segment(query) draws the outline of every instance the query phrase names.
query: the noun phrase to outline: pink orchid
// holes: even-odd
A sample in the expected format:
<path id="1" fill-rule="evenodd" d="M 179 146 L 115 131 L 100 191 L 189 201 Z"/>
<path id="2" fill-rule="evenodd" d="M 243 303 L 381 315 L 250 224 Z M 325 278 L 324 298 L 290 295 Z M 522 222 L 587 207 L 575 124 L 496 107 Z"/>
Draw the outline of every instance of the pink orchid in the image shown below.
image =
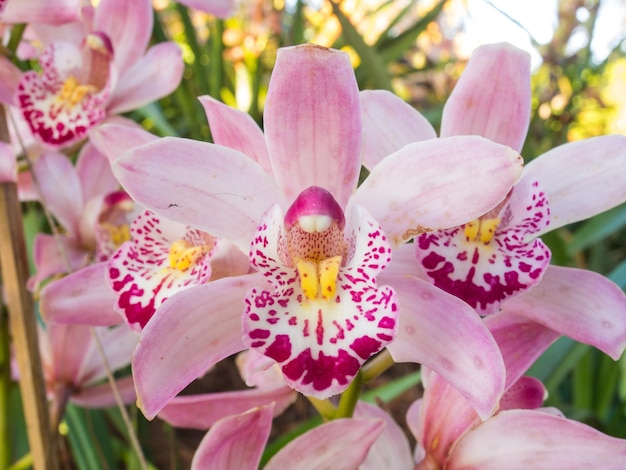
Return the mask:
<path id="1" fill-rule="evenodd" d="M 271 458 L 263 468 L 270 470 L 289 468 L 327 468 L 348 469 L 359 468 L 360 464 L 365 461 L 371 446 L 383 430 L 385 424 L 383 420 L 368 417 L 333 420 L 316 427 L 290 442 Z M 196 469 L 211 467 L 220 468 L 257 469 L 271 429 L 272 406 L 252 408 L 245 413 L 224 418 L 216 423 L 201 442 L 194 456 L 191 468 Z"/>
<path id="2" fill-rule="evenodd" d="M 188 7 L 192 8 L 212 14 L 219 18 L 225 19 L 233 15 L 235 8 L 235 0 L 178 0 L 178 3 L 182 4 Z"/>
<path id="3" fill-rule="evenodd" d="M 16 90 L 16 103 L 35 136 L 43 143 L 56 147 L 67 146 L 86 137 L 88 131 L 108 116 L 135 109 L 172 92 L 178 85 L 182 76 L 183 64 L 179 47 L 173 42 L 161 43 L 146 50 L 152 33 L 153 15 L 150 0 L 102 0 L 95 9 L 89 6 L 83 9 L 83 20 L 52 28 L 36 25 L 37 36 L 46 46 L 39 60 L 42 70 L 41 74 L 34 71 L 25 72 Z"/>
<path id="4" fill-rule="evenodd" d="M 412 405 L 407 414 L 407 421 L 419 444 L 416 454 L 419 469 L 494 468 L 586 468 L 597 464 L 605 468 L 619 468 L 614 465 L 626 456 L 626 441 L 605 435 L 590 427 L 563 417 L 558 410 L 539 409 L 545 397 L 545 388 L 537 379 L 521 376 L 558 336 L 555 332 L 521 316 L 515 310 L 510 311 L 506 305 L 505 310 L 485 320 L 501 348 L 507 368 L 507 385 L 497 413 L 483 422 L 464 398 L 435 372 L 424 371 L 424 396 Z"/>
<path id="5" fill-rule="evenodd" d="M 208 99 L 203 100 L 217 145 L 168 137 L 133 149 L 113 161 L 114 172 L 135 200 L 157 214 L 223 238 L 250 252 L 250 261 L 258 273 L 219 280 L 176 294 L 158 309 L 145 328 L 132 365 L 144 413 L 150 418 L 191 381 L 218 361 L 249 346 L 279 363 L 288 383 L 299 391 L 322 398 L 344 390 L 364 362 L 395 337 L 398 309 L 393 289 L 377 286 L 376 277 L 389 261 L 391 244 L 403 242 L 428 227 L 445 227 L 469 220 L 497 205 L 519 173 L 519 156 L 511 150 L 478 137 L 459 137 L 412 144 L 386 158 L 356 190 L 361 161 L 363 132 L 357 84 L 346 54 L 310 44 L 281 50 L 271 80 L 265 110 L 265 135 L 248 116 Z M 480 410 L 487 414 L 497 399 L 502 367 L 490 352 L 498 349 L 474 312 L 463 312 L 476 318 L 465 323 L 478 335 L 454 350 L 468 348 L 468 375 L 476 371 L 481 386 Z M 454 374 L 466 374 L 437 357 L 433 364 Z M 477 164 L 469 170 L 458 163 L 470 158 Z M 438 292 L 435 288 L 424 296 L 436 304 Z M 242 342 L 240 314 L 244 311 Z M 453 347 L 443 337 L 437 341 Z M 478 358 L 484 355 L 491 368 Z"/>
<path id="6" fill-rule="evenodd" d="M 528 316 L 562 333 L 605 350 L 615 358 L 621 354 L 626 328 L 626 311 L 614 311 L 608 327 L 595 320 L 596 327 L 585 332 L 573 327 L 565 316 L 566 307 L 555 310 L 550 307 L 557 297 L 567 301 L 557 288 L 565 287 L 570 291 L 588 292 L 590 274 L 585 271 L 549 267 L 550 251 L 538 237 L 543 233 L 597 214 L 626 201 L 626 137 L 613 135 L 564 144 L 538 157 L 524 167 L 523 174 L 506 199 L 498 206 L 471 222 L 447 229 L 420 234 L 415 241 L 415 255 L 423 275 L 438 287 L 461 298 L 483 315 L 498 311 L 502 303 L 510 301 L 523 293 Z M 528 54 L 508 44 L 495 44 L 477 49 L 443 111 L 441 137 L 478 134 L 519 151 L 527 133 L 530 111 L 530 67 Z M 365 110 L 367 134 L 365 163 L 374 168 L 387 151 L 407 143 L 435 137 L 435 131 L 422 116 L 396 97 L 386 92 L 362 92 L 362 99 Z M 597 275 L 592 282 L 610 295 L 617 295 L 613 283 Z M 491 78 L 487 87 L 483 82 L 487 74 Z"/>
<path id="7" fill-rule="evenodd" d="M 81 0 L 60 0 L 55 2 L 54 8 L 50 8 L 50 4 L 48 0 L 0 0 L 0 23 L 38 23 L 56 25 L 79 20 L 80 14 Z"/>
<path id="8" fill-rule="evenodd" d="M 102 407 L 113 406 L 116 402 L 110 386 L 106 380 L 106 370 L 96 344 L 93 334 L 97 335 L 102 345 L 110 370 L 115 371 L 124 367 L 130 362 L 131 354 L 137 343 L 138 337 L 124 325 L 111 328 L 95 328 L 92 333 L 89 327 L 78 325 L 61 325 L 49 324 L 39 329 L 40 349 L 47 394 L 52 403 L 51 408 L 56 419 L 61 419 L 67 401 L 86 407 Z M 132 376 L 115 380 L 122 400 L 126 403 L 132 403 L 136 397 Z"/>

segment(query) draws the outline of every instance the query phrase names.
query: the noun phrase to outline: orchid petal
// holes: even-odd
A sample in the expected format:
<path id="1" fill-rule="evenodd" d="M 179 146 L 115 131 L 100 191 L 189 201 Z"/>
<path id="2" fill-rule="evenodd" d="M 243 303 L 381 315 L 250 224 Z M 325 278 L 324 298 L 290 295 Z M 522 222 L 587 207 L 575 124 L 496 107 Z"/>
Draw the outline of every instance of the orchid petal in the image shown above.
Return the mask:
<path id="1" fill-rule="evenodd" d="M 386 90 L 362 90 L 360 96 L 363 113 L 363 120 L 365 141 L 363 165 L 370 170 L 385 157 L 408 144 L 437 137 L 435 130 L 427 119 L 396 95 Z"/>
<path id="2" fill-rule="evenodd" d="M 551 344 L 559 337 L 558 333 L 524 316 L 524 311 L 517 306 L 515 302 L 508 301 L 503 304 L 502 311 L 483 319 L 498 344 L 503 357 L 507 373 L 505 389 L 507 389 L 520 378 Z"/>
<path id="3" fill-rule="evenodd" d="M 69 400 L 73 403 L 84 408 L 98 408 L 111 407 L 117 405 L 115 396 L 109 383 L 107 382 L 102 384 L 80 389 L 72 394 Z M 135 401 L 136 395 L 133 378 L 129 376 L 115 380 L 117 390 L 124 404 L 130 404 Z"/>
<path id="4" fill-rule="evenodd" d="M 587 139 L 558 146 L 530 162 L 524 169 L 523 178 L 537 179 L 546 193 L 551 209 L 551 224 L 537 235 L 544 233 L 574 222 L 596 215 L 626 201 L 626 136 L 611 135 Z"/>
<path id="5" fill-rule="evenodd" d="M 6 56 L 0 56 L 0 102 L 6 105 L 14 105 L 13 100 L 14 94 L 20 80 L 22 73 Z M 14 4 L 17 2 L 11 2 Z"/>
<path id="6" fill-rule="evenodd" d="M 204 109 L 209 123 L 214 142 L 221 145 L 237 150 L 253 159 L 269 174 L 273 174 L 263 132 L 250 115 L 220 102 L 207 95 L 198 98 Z"/>
<path id="7" fill-rule="evenodd" d="M 424 459 L 435 468 L 445 468 L 447 459 L 451 449 L 460 437 L 479 421 L 479 417 L 463 396 L 449 383 L 436 373 L 430 373 L 422 399 L 412 406 L 407 413 L 407 423 L 417 439 L 420 458 L 418 462 Z"/>
<path id="8" fill-rule="evenodd" d="M 623 467 L 623 463 L 626 456 L 626 440 L 615 438 L 604 434 L 584 424 L 539 411 L 529 410 L 509 410 L 502 412 L 480 425 L 462 438 L 454 449 L 446 468 L 454 469 L 467 468 L 478 468 L 484 470 L 508 468 L 513 470 L 530 468 L 551 470 L 557 468 L 599 468 L 616 470 Z"/>
<path id="9" fill-rule="evenodd" d="M 416 257 L 422 269 L 437 287 L 464 300 L 482 315 L 491 314 L 498 311 L 502 302 L 531 288 L 539 282 L 551 259 L 550 249 L 539 239 L 533 239 L 532 235 L 549 224 L 549 210 L 545 195 L 536 181 L 526 179 L 515 186 L 498 219 L 498 225 L 493 230 L 492 238 L 482 239 L 483 235 L 470 238 L 467 234 L 467 227 L 463 226 L 421 234 L 416 237 L 415 250 Z"/>
<path id="10" fill-rule="evenodd" d="M 371 447 L 382 432 L 385 425 L 383 420 L 353 419 L 339 419 L 328 422 L 316 427 L 293 440 L 280 450 L 265 466 L 265 470 L 279 470 L 287 468 L 314 469 L 331 468 L 335 470 L 351 470 L 357 468 L 366 458 Z"/>
<path id="11" fill-rule="evenodd" d="M 297 393 L 289 387 L 283 386 L 270 390 L 254 389 L 198 395 L 187 395 L 175 397 L 159 412 L 158 417 L 176 427 L 180 427 L 207 430 L 217 421 L 231 415 L 240 414 L 257 406 L 267 406 L 273 403 L 273 417 L 278 416 L 291 404 L 297 399 Z"/>
<path id="12" fill-rule="evenodd" d="M 153 22 L 152 4 L 150 0 L 136 0 L 132 1 L 122 0 L 109 0 L 100 2 L 95 11 L 93 30 L 105 33 L 113 43 L 114 61 L 120 71 L 124 72 L 137 62 L 144 52 L 148 44 L 152 32 Z"/>
<path id="13" fill-rule="evenodd" d="M 33 248 L 33 256 L 36 267 L 36 273 L 28 280 L 28 288 L 31 290 L 37 290 L 41 282 L 56 274 L 60 274 L 79 269 L 85 266 L 89 262 L 88 255 L 83 248 L 78 244 L 76 239 L 63 236 L 57 236 L 40 233 L 35 238 Z"/>
<path id="14" fill-rule="evenodd" d="M 520 152 L 529 127 L 531 106 L 530 65 L 530 54 L 507 43 L 501 43 L 481 46 L 474 51 L 471 58 L 460 79 L 445 105 L 441 125 L 441 137 L 460 135 L 479 135 L 501 144 L 506 145 Z M 488 76 L 488 84 L 484 83 Z"/>
<path id="15" fill-rule="evenodd" d="M 343 208 L 357 184 L 361 165 L 362 151 L 362 133 L 361 114 L 357 83 L 348 55 L 344 52 L 309 44 L 279 49 L 274 70 L 270 81 L 264 115 L 264 126 L 267 144 L 276 180 L 290 201 L 309 186 L 321 186 L 332 194 Z"/>
<path id="16" fill-rule="evenodd" d="M 234 14 L 236 3 L 234 0 L 180 0 L 177 2 L 189 7 L 212 14 L 221 19 L 226 19 Z"/>
<path id="17" fill-rule="evenodd" d="M 96 149 L 96 148 L 91 142 L 87 142 L 82 148 L 76 163 L 76 172 L 81 184 L 83 200 L 86 201 L 94 197 L 103 196 L 118 189 L 119 185 L 111 170 L 110 164 L 106 157 Z"/>
<path id="18" fill-rule="evenodd" d="M 84 202 L 81 182 L 75 168 L 67 157 L 58 153 L 46 153 L 39 158 L 35 164 L 34 170 L 41 191 L 41 195 L 51 213 L 53 214 L 64 228 L 74 235 L 79 234 L 79 224 Z"/>
<path id="19" fill-rule="evenodd" d="M 408 441 L 403 431 L 393 418 L 386 412 L 377 406 L 360 401 L 358 401 L 354 413 L 354 418 L 367 418 L 371 420 L 378 419 L 382 420 L 385 424 L 384 429 L 371 447 L 365 461 L 359 466 L 359 470 L 402 469 L 411 469 L 414 465 Z"/>
<path id="20" fill-rule="evenodd" d="M 541 381 L 533 377 L 528 377 L 524 376 L 515 382 L 507 389 L 500 402 L 499 412 L 509 409 L 536 409 L 541 407 L 547 395 L 547 390 Z"/>
<path id="21" fill-rule="evenodd" d="M 399 244 L 426 230 L 445 228 L 460 225 L 484 214 L 501 202 L 520 174 L 522 162 L 521 157 L 510 149 L 477 136 L 464 136 L 442 139 L 433 139 L 410 144 L 386 158 L 373 168 L 371 173 L 357 190 L 350 202 L 365 206 L 381 224 L 392 242 Z"/>
<path id="22" fill-rule="evenodd" d="M 178 393 L 192 381 L 199 377 L 220 360 L 244 349 L 241 339 L 241 317 L 244 307 L 243 299 L 246 291 L 261 281 L 256 274 L 222 279 L 181 292 L 171 298 L 159 308 L 143 330 L 142 339 L 135 352 L 132 363 L 140 408 L 150 420 Z"/>
<path id="23" fill-rule="evenodd" d="M 397 309 L 395 293 L 387 286 L 377 288 L 375 278 L 389 261 L 390 249 L 380 228 L 362 208 L 356 208 L 349 227 L 354 233 L 349 239 L 354 239 L 354 253 L 345 266 L 340 268 L 336 282 L 336 295 L 329 299 L 319 298 L 307 298 L 298 279 L 297 269 L 283 265 L 277 253 L 278 241 L 283 234 L 283 214 L 278 206 L 274 206 L 262 219 L 250 250 L 252 263 L 274 286 L 256 288 L 247 294 L 243 326 L 243 340 L 246 345 L 273 359 L 281 366 L 286 382 L 300 392 L 322 399 L 345 390 L 363 363 L 392 340 L 396 330 Z"/>
<path id="24" fill-rule="evenodd" d="M 202 142 L 167 137 L 131 150 L 113 162 L 113 171 L 133 199 L 155 213 L 164 217 L 230 240 L 246 252 L 258 221 L 267 208 L 276 202 L 285 200 L 273 178 L 248 157 L 232 149 Z"/>
<path id="25" fill-rule="evenodd" d="M 493 412 L 504 389 L 505 379 L 505 369 L 497 344 L 476 312 L 460 300 L 419 279 L 406 277 L 394 277 L 384 276 L 380 279 L 386 281 L 397 291 L 400 302 L 400 326 L 397 336 L 387 348 L 396 362 L 414 362 L 423 364 L 433 369 L 465 396 L 481 417 L 485 418 Z"/>
<path id="26" fill-rule="evenodd" d="M 49 283 L 41 292 L 40 301 L 40 309 L 43 317 L 47 322 L 69 324 L 77 324 L 97 326 L 109 326 L 121 323 L 124 318 L 113 309 L 116 301 L 116 295 L 106 282 L 106 263 L 98 263 L 86 267 L 67 276 Z"/>
<path id="27" fill-rule="evenodd" d="M 50 8 L 50 4 L 48 0 L 15 0 L 11 1 L 7 1 L 4 9 L 0 9 L 0 21 L 3 23 L 44 23 L 53 25 L 57 25 L 80 20 L 80 12 L 81 0 L 61 0 L 55 1 L 54 8 Z"/>
<path id="28" fill-rule="evenodd" d="M 17 163 L 15 155 L 10 145 L 0 141 L 0 183 L 17 182 Z"/>
<path id="29" fill-rule="evenodd" d="M 507 302 L 506 306 L 507 310 L 517 313 L 572 339 L 596 347 L 617 361 L 626 347 L 626 296 L 616 284 L 599 274 L 586 270 L 554 266 L 550 266 L 539 284 L 529 291 Z"/>
<path id="30" fill-rule="evenodd" d="M 215 424 L 202 440 L 194 455 L 191 465 L 192 470 L 201 470 L 209 468 L 224 469 L 254 470 L 258 468 L 263 451 L 271 430 L 272 418 L 272 406 L 256 407 L 245 413 L 224 418 Z"/>
<path id="31" fill-rule="evenodd" d="M 139 146 L 158 140 L 158 137 L 138 127 L 132 127 L 123 125 L 103 123 L 92 131 L 90 135 L 90 141 L 100 152 L 106 156 L 110 163 L 125 152 Z"/>
<path id="32" fill-rule="evenodd" d="M 70 325 L 48 324 L 43 334 L 48 336 L 51 354 L 51 370 L 48 371 L 47 380 L 53 383 L 63 383 L 69 386 L 80 387 L 82 384 L 80 379 L 81 375 L 81 368 L 84 360 L 92 344 L 93 339 L 91 336 L 89 327 L 81 325 Z"/>
<path id="33" fill-rule="evenodd" d="M 157 44 L 149 49 L 144 56 L 138 59 L 126 72 L 121 75 L 112 95 L 107 109 L 108 113 L 122 113 L 138 108 L 168 95 L 174 91 L 180 83 L 184 70 L 184 64 L 180 47 L 175 42 L 166 42 Z"/>

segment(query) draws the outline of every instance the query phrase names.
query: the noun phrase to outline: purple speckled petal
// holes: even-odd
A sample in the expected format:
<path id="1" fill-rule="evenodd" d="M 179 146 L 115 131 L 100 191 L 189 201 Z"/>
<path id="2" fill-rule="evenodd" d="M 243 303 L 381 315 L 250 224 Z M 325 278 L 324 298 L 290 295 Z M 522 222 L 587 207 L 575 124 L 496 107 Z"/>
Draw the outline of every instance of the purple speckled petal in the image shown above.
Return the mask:
<path id="1" fill-rule="evenodd" d="M 519 186 L 515 186 L 508 202 L 501 213 L 501 223 L 489 244 L 478 240 L 468 240 L 464 231 L 464 226 L 421 234 L 416 239 L 416 257 L 422 268 L 436 286 L 462 299 L 483 315 L 493 313 L 499 310 L 501 302 L 530 288 L 539 282 L 550 261 L 550 250 L 538 239 L 527 241 L 535 233 L 549 223 L 549 211 L 547 201 L 537 182 L 526 180 Z"/>
<path id="2" fill-rule="evenodd" d="M 159 306 L 169 297 L 176 293 L 208 281 L 211 276 L 211 257 L 215 248 L 215 239 L 204 232 L 162 219 L 146 210 L 134 220 L 131 229 L 132 241 L 125 242 L 109 261 L 107 273 L 111 286 L 118 296 L 116 307 L 125 317 L 129 325 L 138 330 L 144 327 Z M 170 267 L 169 253 L 171 244 L 179 240 L 185 240 L 195 247 L 207 246 L 200 258 L 191 262 L 189 268 L 182 270 Z M 178 236 L 172 236 L 172 232 L 178 232 Z"/>
<path id="3" fill-rule="evenodd" d="M 348 263 L 339 269 L 336 297 L 330 300 L 315 299 L 307 300 L 302 292 L 297 271 L 281 263 L 276 254 L 276 247 L 283 228 L 283 213 L 276 205 L 262 219 L 251 248 L 251 262 L 273 285 L 274 289 L 254 288 L 247 296 L 243 327 L 245 344 L 273 359 L 280 364 L 287 383 L 301 392 L 321 399 L 339 393 L 345 389 L 365 361 L 392 340 L 396 331 L 397 307 L 395 293 L 388 287 L 376 288 L 375 276 L 389 263 L 390 248 L 380 227 L 363 209 L 356 208 L 349 230 L 353 230 L 354 244 L 353 255 Z"/>

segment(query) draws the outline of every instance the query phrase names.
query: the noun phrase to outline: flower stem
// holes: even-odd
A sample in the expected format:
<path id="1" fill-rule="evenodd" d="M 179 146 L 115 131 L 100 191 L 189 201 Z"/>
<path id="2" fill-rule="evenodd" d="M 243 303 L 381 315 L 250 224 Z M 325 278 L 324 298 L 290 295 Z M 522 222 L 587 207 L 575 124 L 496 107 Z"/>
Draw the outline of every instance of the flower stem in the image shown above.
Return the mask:
<path id="1" fill-rule="evenodd" d="M 314 407 L 323 418 L 326 421 L 333 419 L 335 416 L 337 411 L 334 405 L 327 399 L 322 400 L 309 396 L 306 397 Z"/>
<path id="2" fill-rule="evenodd" d="M 361 369 L 363 383 L 366 383 L 378 377 L 388 369 L 395 364 L 390 354 L 387 349 L 385 349 L 369 362 L 363 366 L 362 371 Z"/>
<path id="3" fill-rule="evenodd" d="M 342 394 L 335 416 L 335 419 L 352 417 L 357 402 L 360 395 L 362 382 L 362 376 L 360 370 L 352 382 Z"/>

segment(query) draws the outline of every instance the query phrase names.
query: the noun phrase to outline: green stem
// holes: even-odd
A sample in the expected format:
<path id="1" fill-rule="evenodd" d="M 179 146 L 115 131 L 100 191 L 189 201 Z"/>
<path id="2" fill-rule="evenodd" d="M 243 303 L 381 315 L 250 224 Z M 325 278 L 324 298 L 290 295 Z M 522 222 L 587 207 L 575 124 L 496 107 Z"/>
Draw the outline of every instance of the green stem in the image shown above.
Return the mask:
<path id="1" fill-rule="evenodd" d="M 11 32 L 9 40 L 7 47 L 15 58 L 15 52 L 21 40 L 23 34 L 27 24 L 16 24 L 11 28 Z"/>
<path id="2" fill-rule="evenodd" d="M 365 364 L 361 370 L 363 383 L 366 383 L 378 377 L 388 369 L 395 364 L 390 354 L 386 348 L 383 351 L 370 361 L 366 364 Z"/>
<path id="3" fill-rule="evenodd" d="M 361 391 L 362 379 L 361 371 L 360 371 L 342 395 L 335 415 L 335 419 L 352 417 L 355 408 Z"/>
<path id="4" fill-rule="evenodd" d="M 327 399 L 323 400 L 317 399 L 313 397 L 307 396 L 307 398 L 310 402 L 315 408 L 325 421 L 333 419 L 335 416 L 337 411 L 334 405 Z"/>
<path id="5" fill-rule="evenodd" d="M 8 317 L 5 312 L 4 309 L 0 308 L 0 468 L 8 468 L 12 459 L 10 446 L 9 444 L 13 438 L 10 425 L 10 394 L 12 385 L 11 376 L 11 368 L 8 326 Z"/>
<path id="6" fill-rule="evenodd" d="M 189 45 L 193 53 L 194 57 L 193 63 L 191 65 L 195 76 L 194 85 L 198 87 L 197 94 L 199 96 L 209 94 L 209 87 L 207 82 L 206 71 L 202 63 L 203 52 L 198 43 L 194 25 L 191 21 L 187 8 L 180 4 L 176 4 L 176 7 L 184 27 L 184 32 L 187 44 Z"/>
<path id="7" fill-rule="evenodd" d="M 210 62 L 211 70 L 209 75 L 210 83 L 210 95 L 216 99 L 220 100 L 221 89 L 222 87 L 223 65 L 223 45 L 224 23 L 222 20 L 216 20 L 214 28 L 211 29 L 211 58 Z"/>

